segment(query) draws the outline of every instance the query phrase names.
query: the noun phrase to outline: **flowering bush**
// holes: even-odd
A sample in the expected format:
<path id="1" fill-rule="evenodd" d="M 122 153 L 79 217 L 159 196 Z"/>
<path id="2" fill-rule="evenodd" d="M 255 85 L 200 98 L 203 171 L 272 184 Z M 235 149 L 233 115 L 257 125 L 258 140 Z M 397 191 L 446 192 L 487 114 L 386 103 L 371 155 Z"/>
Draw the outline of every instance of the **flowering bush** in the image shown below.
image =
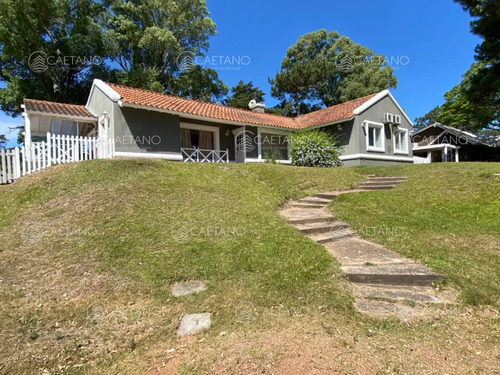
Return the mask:
<path id="1" fill-rule="evenodd" d="M 290 149 L 292 164 L 297 166 L 320 167 L 333 167 L 342 165 L 339 159 L 339 155 L 340 155 L 336 146 L 336 140 L 329 134 L 325 132 L 314 130 L 310 131 L 304 131 L 293 134 L 291 141 Z"/>

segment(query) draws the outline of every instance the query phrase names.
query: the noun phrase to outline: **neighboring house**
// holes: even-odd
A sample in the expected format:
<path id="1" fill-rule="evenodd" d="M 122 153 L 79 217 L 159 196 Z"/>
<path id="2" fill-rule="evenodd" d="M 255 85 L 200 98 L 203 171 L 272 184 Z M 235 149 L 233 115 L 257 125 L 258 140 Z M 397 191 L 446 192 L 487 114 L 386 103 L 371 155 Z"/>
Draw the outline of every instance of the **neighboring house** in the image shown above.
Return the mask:
<path id="1" fill-rule="evenodd" d="M 254 105 L 254 110 L 245 110 L 192 100 L 103 82 L 95 79 L 86 106 L 79 106 L 24 99 L 25 134 L 27 143 L 36 136 L 43 138 L 47 133 L 80 136 L 94 136 L 102 140 L 114 140 L 114 157 L 146 157 L 180 161 L 219 162 L 262 162 L 272 158 L 282 163 L 289 163 L 289 141 L 291 133 L 303 129 L 323 129 L 337 136 L 340 143 L 341 159 L 346 166 L 413 163 L 412 149 L 409 137 L 413 124 L 388 90 L 293 118 L 264 113 L 265 107 L 261 104 Z"/>
<path id="2" fill-rule="evenodd" d="M 500 161 L 500 149 L 481 140 L 477 135 L 438 123 L 435 123 L 417 131 L 411 135 L 413 146 L 413 151 L 416 163 L 446 162 L 473 161 Z"/>

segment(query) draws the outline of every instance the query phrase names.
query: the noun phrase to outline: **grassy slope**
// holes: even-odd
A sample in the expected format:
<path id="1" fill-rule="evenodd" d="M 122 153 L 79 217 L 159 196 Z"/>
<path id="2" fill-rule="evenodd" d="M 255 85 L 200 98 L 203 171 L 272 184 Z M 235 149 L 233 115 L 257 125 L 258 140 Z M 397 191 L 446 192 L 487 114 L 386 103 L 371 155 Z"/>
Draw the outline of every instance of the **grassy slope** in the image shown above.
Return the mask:
<path id="1" fill-rule="evenodd" d="M 383 176 L 400 175 L 408 176 L 408 181 L 392 191 L 371 194 L 345 195 L 332 203 L 331 209 L 361 232 L 367 227 L 384 228 L 377 231 L 365 231 L 365 237 L 376 241 L 408 257 L 419 260 L 445 275 L 447 280 L 460 288 L 463 302 L 473 304 L 489 304 L 499 306 L 500 294 L 499 284 L 500 278 L 499 252 L 500 246 L 500 176 L 493 175 L 500 172 L 500 165 L 496 163 L 451 163 L 420 166 L 404 166 L 359 168 L 358 172 Z M 406 233 L 403 235 L 391 235 L 390 228 L 401 228 L 393 233 Z"/>
<path id="2" fill-rule="evenodd" d="M 54 287 L 46 294 L 47 285 L 28 296 L 22 291 L 3 290 L 3 299 L 12 301 L 12 309 L 2 308 L 6 326 L 30 315 L 30 322 L 13 333 L 26 345 L 28 335 L 40 335 L 36 342 L 53 341 L 54 329 L 48 325 L 52 318 L 68 315 L 68 306 L 52 305 L 51 300 L 78 291 L 72 300 L 78 323 L 85 327 L 87 305 L 100 304 L 107 315 L 121 309 L 125 302 L 147 297 L 150 311 L 167 305 L 168 322 L 164 334 L 172 338 L 180 312 L 209 311 L 216 314 L 219 326 L 235 324 L 234 312 L 239 303 L 246 301 L 265 307 L 283 305 L 299 308 L 311 293 L 320 287 L 325 291 L 316 303 L 329 303 L 337 309 L 353 311 L 350 302 L 334 277 L 340 269 L 322 247 L 306 239 L 276 214 L 277 207 L 288 198 L 303 196 L 310 192 L 352 187 L 362 177 L 353 170 L 318 170 L 269 165 L 211 165 L 172 163 L 153 161 L 94 161 L 86 163 L 56 167 L 0 190 L 1 213 L 0 222 L 3 226 L 5 251 L 0 254 L 0 266 L 9 271 L 6 276 L 15 285 L 33 281 L 32 289 L 36 290 L 39 284 L 33 278 L 43 278 L 60 268 L 82 265 L 86 270 L 73 275 L 76 280 L 72 290 L 70 281 L 46 280 Z M 208 292 L 172 302 L 169 290 L 173 283 L 190 279 L 202 279 L 208 282 Z M 188 228 L 191 234 L 188 243 L 178 243 L 178 228 Z M 237 235 L 213 236 L 207 231 L 236 230 Z M 24 265 L 32 274 L 20 274 L 15 270 L 29 259 L 35 264 Z M 95 275 L 91 280 L 78 282 L 79 277 L 90 273 Z M 39 311 L 38 305 L 51 306 L 51 312 Z M 104 279 L 103 284 L 95 285 L 95 279 Z M 80 290 L 87 283 L 89 288 Z"/>
<path id="3" fill-rule="evenodd" d="M 219 331 L 263 330 L 290 323 L 267 319 L 243 326 L 235 321 L 235 310 L 242 301 L 250 301 L 262 313 L 280 305 L 291 311 L 304 306 L 318 312 L 326 306 L 329 314 L 314 318 L 313 324 L 338 326 L 340 319 L 354 331 L 358 330 L 359 318 L 353 321 L 353 309 L 337 265 L 321 247 L 303 237 L 275 213 L 278 206 L 288 198 L 303 196 L 310 193 L 351 187 L 367 173 L 410 176 L 410 180 L 394 191 L 344 196 L 331 207 L 353 226 L 373 225 L 402 226 L 412 235 L 404 237 L 376 237 L 377 241 L 434 267 L 454 283 L 464 288 L 464 301 L 479 303 L 494 303 L 498 298 L 498 288 L 493 273 L 498 270 L 499 219 L 498 214 L 499 181 L 491 176 L 499 164 L 441 165 L 383 168 L 308 169 L 269 165 L 209 165 L 116 160 L 91 162 L 55 167 L 0 189 L 0 268 L 4 271 L 1 284 L 0 329 L 6 339 L 0 356 L 7 372 L 30 373 L 62 364 L 77 374 L 85 368 L 70 366 L 93 361 L 92 368 L 113 373 L 136 373 L 136 366 L 144 366 L 157 343 L 166 348 L 176 345 L 175 328 L 182 313 L 208 311 L 215 315 L 214 329 L 207 334 L 216 336 Z M 208 285 L 207 292 L 172 301 L 169 291 L 171 283 L 188 279 L 205 279 Z M 89 306 L 101 306 L 105 320 L 90 324 L 88 317 Z M 236 229 L 240 235 L 214 236 L 204 234 L 213 228 Z M 179 244 L 179 227 L 191 230 L 189 242 Z M 131 367 L 119 368 L 120 359 L 130 357 Z M 401 330 L 410 340 L 415 332 Z"/>

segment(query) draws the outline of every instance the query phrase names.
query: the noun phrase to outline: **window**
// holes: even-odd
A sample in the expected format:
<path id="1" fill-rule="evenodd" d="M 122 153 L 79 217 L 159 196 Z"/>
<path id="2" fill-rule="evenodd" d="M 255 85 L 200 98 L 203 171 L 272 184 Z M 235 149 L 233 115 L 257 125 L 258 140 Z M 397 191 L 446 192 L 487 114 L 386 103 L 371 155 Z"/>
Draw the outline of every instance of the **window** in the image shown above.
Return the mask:
<path id="1" fill-rule="evenodd" d="M 285 160 L 289 160 L 288 151 L 288 135 L 283 134 L 279 134 L 261 133 L 260 137 L 262 157 L 264 159 Z"/>
<path id="2" fill-rule="evenodd" d="M 408 130 L 404 129 L 401 129 L 397 128 L 399 129 L 395 131 L 394 136 L 394 147 L 395 153 L 402 153 L 407 154 L 408 152 Z"/>
<path id="3" fill-rule="evenodd" d="M 385 152 L 385 148 L 384 125 L 379 123 L 369 122 L 365 122 L 366 129 L 367 149 L 369 151 L 378 151 Z"/>
<path id="4" fill-rule="evenodd" d="M 220 135 L 219 137 L 220 130 L 218 127 L 214 127 L 202 125 L 187 123 L 180 123 L 181 137 L 181 148 L 185 148 L 190 149 L 195 148 L 205 150 L 219 150 L 220 144 Z"/>

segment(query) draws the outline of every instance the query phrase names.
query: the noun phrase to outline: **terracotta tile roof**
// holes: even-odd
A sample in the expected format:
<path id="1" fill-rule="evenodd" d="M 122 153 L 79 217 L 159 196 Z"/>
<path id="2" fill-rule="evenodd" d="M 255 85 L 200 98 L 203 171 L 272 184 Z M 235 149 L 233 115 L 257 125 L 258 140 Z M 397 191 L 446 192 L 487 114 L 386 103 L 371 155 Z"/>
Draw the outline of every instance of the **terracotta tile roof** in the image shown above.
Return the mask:
<path id="1" fill-rule="evenodd" d="M 286 117 L 263 113 L 259 113 L 247 110 L 198 101 L 165 94 L 108 83 L 109 86 L 121 96 L 121 100 L 125 103 L 149 107 L 167 110 L 169 111 L 183 113 L 216 119 L 258 125 L 263 125 L 290 128 L 297 128 L 293 119 Z"/>
<path id="2" fill-rule="evenodd" d="M 354 116 L 353 112 L 356 108 L 372 98 L 375 94 L 327 108 L 305 115 L 296 118 L 292 118 L 257 112 L 193 100 L 155 92 L 113 84 L 107 83 L 110 87 L 120 95 L 122 102 L 129 104 L 137 105 L 210 118 L 256 125 L 273 126 L 285 128 L 297 129 L 315 126 L 350 118 Z"/>
<path id="3" fill-rule="evenodd" d="M 312 112 L 308 114 L 297 117 L 295 120 L 299 128 L 304 128 L 327 124 L 342 120 L 348 119 L 354 116 L 354 110 L 378 94 L 375 93 L 367 96 L 346 102 L 326 108 Z"/>
<path id="4" fill-rule="evenodd" d="M 69 116 L 91 118 L 96 118 L 82 105 L 76 105 L 53 102 L 37 100 L 29 99 L 25 99 L 24 103 L 26 111 L 44 112 L 48 114 L 66 115 Z"/>

